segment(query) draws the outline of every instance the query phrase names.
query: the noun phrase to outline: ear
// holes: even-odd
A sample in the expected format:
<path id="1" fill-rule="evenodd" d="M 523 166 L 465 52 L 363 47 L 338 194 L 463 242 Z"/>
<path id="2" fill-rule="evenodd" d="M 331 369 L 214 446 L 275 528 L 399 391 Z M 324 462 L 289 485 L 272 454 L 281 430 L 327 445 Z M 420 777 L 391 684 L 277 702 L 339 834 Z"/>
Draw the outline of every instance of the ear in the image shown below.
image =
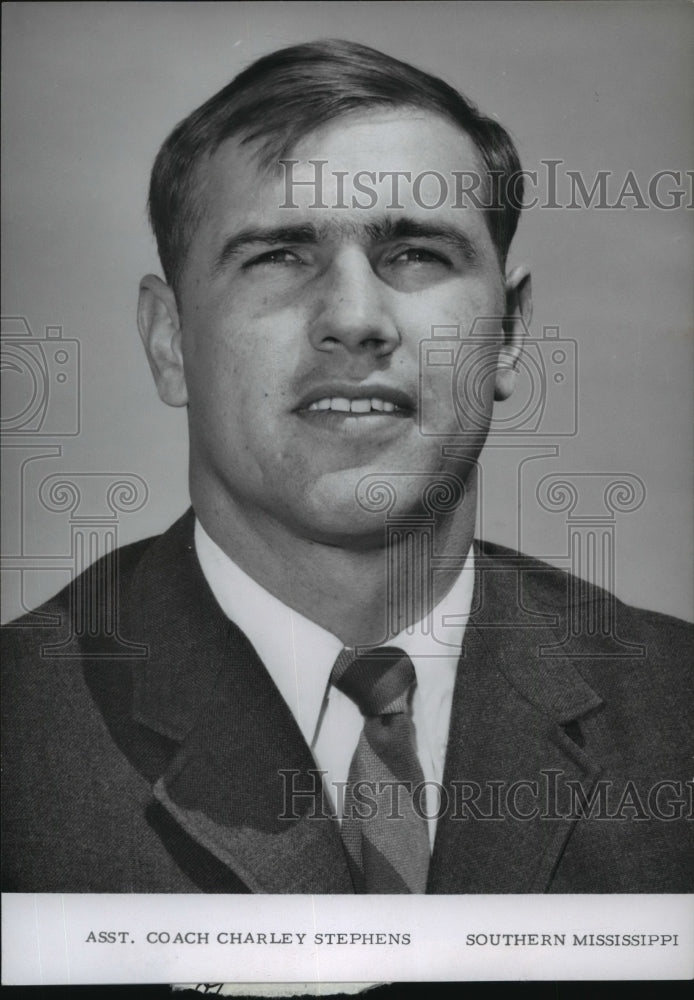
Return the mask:
<path id="1" fill-rule="evenodd" d="M 180 319 L 174 292 L 161 278 L 151 274 L 145 276 L 140 283 L 137 318 L 140 333 L 160 398 L 169 405 L 177 407 L 186 405 L 188 401 L 183 365 Z"/>
<path id="2" fill-rule="evenodd" d="M 513 269 L 506 277 L 506 313 L 503 324 L 504 342 L 499 353 L 495 383 L 495 399 L 499 401 L 508 398 L 512 393 L 515 386 L 517 368 L 532 315 L 532 296 L 530 271 L 525 267 L 520 266 Z"/>

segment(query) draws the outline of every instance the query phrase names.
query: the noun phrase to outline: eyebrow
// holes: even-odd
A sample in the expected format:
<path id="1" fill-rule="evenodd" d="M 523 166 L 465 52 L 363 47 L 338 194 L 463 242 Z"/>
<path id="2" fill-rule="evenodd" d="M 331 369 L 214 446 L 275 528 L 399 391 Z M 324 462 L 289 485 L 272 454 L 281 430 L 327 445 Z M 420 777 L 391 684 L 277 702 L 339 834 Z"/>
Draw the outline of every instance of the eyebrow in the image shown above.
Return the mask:
<path id="1" fill-rule="evenodd" d="M 387 216 L 375 222 L 366 224 L 365 230 L 374 242 L 389 242 L 401 239 L 427 239 L 437 242 L 443 242 L 462 252 L 468 262 L 473 263 L 479 259 L 479 251 L 474 241 L 458 227 L 442 222 L 429 223 L 402 216 L 396 219 Z"/>
<path id="2" fill-rule="evenodd" d="M 332 237 L 336 233 L 358 235 L 362 232 L 371 243 L 385 243 L 403 239 L 425 239 L 448 244 L 462 253 L 468 263 L 475 264 L 479 259 L 479 251 L 475 242 L 458 227 L 442 222 L 429 223 L 401 216 L 396 219 L 388 217 L 363 224 L 331 220 L 318 225 L 311 223 L 274 227 L 250 227 L 226 239 L 215 260 L 214 270 L 219 273 L 233 257 L 253 246 L 276 246 L 284 244 L 316 245 Z"/>
<path id="3" fill-rule="evenodd" d="M 228 262 L 236 255 L 251 246 L 263 245 L 294 244 L 314 244 L 320 241 L 320 236 L 316 227 L 310 223 L 304 225 L 273 227 L 253 227 L 243 230 L 239 233 L 226 239 L 220 251 L 215 260 L 215 271 L 221 271 Z"/>

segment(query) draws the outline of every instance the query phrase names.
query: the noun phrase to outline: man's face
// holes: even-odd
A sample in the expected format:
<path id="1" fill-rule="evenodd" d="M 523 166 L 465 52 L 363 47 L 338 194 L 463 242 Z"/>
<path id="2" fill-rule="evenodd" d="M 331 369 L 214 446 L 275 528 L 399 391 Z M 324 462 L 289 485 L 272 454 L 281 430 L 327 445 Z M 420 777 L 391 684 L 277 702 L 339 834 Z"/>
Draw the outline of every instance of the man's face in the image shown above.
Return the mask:
<path id="1" fill-rule="evenodd" d="M 487 376 L 473 379 L 477 396 L 467 416 L 441 388 L 441 370 L 420 369 L 420 344 L 432 337 L 432 327 L 458 327 L 464 337 L 476 317 L 502 316 L 505 311 L 505 282 L 481 208 L 454 206 L 453 171 L 478 171 L 476 150 L 469 138 L 444 120 L 420 111 L 379 111 L 335 121 L 300 142 L 292 152 L 294 184 L 289 199 L 284 168 L 261 169 L 253 149 L 230 140 L 201 168 L 199 180 L 205 212 L 192 240 L 177 296 L 183 372 L 170 372 L 159 391 L 168 402 L 188 403 L 193 504 L 214 506 L 220 516 L 242 516 L 306 538 L 334 544 L 367 544 L 370 536 L 382 538 L 382 520 L 359 505 L 354 494 L 363 477 L 375 473 L 395 486 L 400 514 L 417 507 L 423 479 L 396 475 L 416 472 L 433 481 L 444 470 L 465 477 L 484 443 L 494 395 L 493 367 L 503 340 L 500 320 L 488 335 L 481 365 L 479 344 L 467 362 Z M 401 180 L 397 198 L 392 197 L 390 180 L 377 185 L 376 204 L 353 183 L 358 173 L 408 170 L 412 179 L 434 169 L 448 181 L 448 198 L 434 209 L 441 187 L 431 176 L 419 187 Z M 465 446 L 456 460 L 442 457 L 442 434 L 458 435 L 466 420 Z M 316 167 L 308 160 L 323 160 L 321 193 L 296 181 L 316 179 Z M 419 394 L 426 399 L 427 420 L 438 436 L 421 433 Z M 464 353 L 458 360 L 457 385 L 466 385 Z"/>

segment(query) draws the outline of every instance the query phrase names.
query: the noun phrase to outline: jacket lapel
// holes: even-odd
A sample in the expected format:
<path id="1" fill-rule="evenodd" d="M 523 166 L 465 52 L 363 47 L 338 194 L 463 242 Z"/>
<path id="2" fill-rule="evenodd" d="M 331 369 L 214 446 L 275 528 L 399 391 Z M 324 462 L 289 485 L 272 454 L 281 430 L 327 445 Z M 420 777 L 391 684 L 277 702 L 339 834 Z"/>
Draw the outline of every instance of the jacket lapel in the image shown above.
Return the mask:
<path id="1" fill-rule="evenodd" d="M 134 668 L 132 691 L 132 722 L 140 737 L 128 739 L 131 758 L 154 740 L 164 741 L 170 750 L 158 768 L 149 768 L 156 805 L 153 815 L 164 810 L 168 819 L 157 828 L 185 834 L 198 848 L 197 856 L 211 855 L 253 892 L 353 892 L 337 823 L 329 817 L 319 771 L 291 713 L 245 635 L 225 618 L 213 597 L 199 567 L 193 544 L 193 517 L 191 512 L 151 546 L 138 568 L 127 607 L 125 633 L 147 643 L 148 657 Z M 209 892 L 209 878 L 196 877 L 194 860 L 189 875 Z"/>
<path id="2" fill-rule="evenodd" d="M 247 639 L 235 627 L 229 627 L 224 659 L 227 667 L 221 670 L 208 700 L 162 777 L 154 785 L 154 796 L 189 835 L 230 868 L 255 892 L 327 892 L 352 891 L 337 824 L 330 818 L 323 796 L 320 774 L 290 712 Z"/>
<path id="3" fill-rule="evenodd" d="M 600 771 L 580 744 L 580 717 L 600 709 L 601 701 L 566 658 L 541 656 L 541 646 L 556 644 L 562 636 L 561 623 L 566 611 L 566 594 L 559 576 L 550 570 L 553 583 L 541 586 L 536 610 L 555 606 L 555 624 L 528 625 L 526 616 L 533 611 L 533 588 L 524 586 L 521 567 L 477 554 L 476 612 L 467 627 L 456 681 L 444 778 L 449 808 L 439 821 L 427 892 L 473 893 L 478 892 L 526 893 L 547 891 L 574 824 L 569 814 L 567 781 L 577 781 L 588 795 Z M 524 623 L 512 621 L 516 615 L 526 618 Z"/>
<path id="4" fill-rule="evenodd" d="M 84 673 L 114 738 L 130 761 L 152 784 L 151 824 L 192 881 L 204 891 L 349 893 L 353 891 L 337 823 L 329 818 L 314 760 L 289 710 L 247 638 L 222 614 L 201 572 L 194 549 L 192 510 L 147 549 L 121 602 L 124 637 L 147 646 L 147 657 L 110 666 L 87 664 Z M 448 809 L 439 821 L 427 892 L 445 893 L 546 891 L 573 826 L 566 813 L 566 780 L 576 780 L 588 795 L 600 770 L 575 740 L 582 716 L 600 709 L 600 700 L 566 658 L 541 656 L 541 646 L 555 647 L 564 634 L 566 593 L 554 584 L 544 588 L 534 604 L 532 590 L 523 589 L 521 564 L 478 553 L 474 613 L 467 627 L 455 686 L 444 781 L 449 796 Z M 543 819 L 543 789 L 556 787 L 556 804 Z M 539 782 L 538 795 L 519 785 L 513 801 L 513 783 Z M 519 818 L 539 803 L 541 815 Z M 517 806 L 517 818 L 509 814 L 508 802 Z M 553 600 L 557 614 L 546 615 Z"/>

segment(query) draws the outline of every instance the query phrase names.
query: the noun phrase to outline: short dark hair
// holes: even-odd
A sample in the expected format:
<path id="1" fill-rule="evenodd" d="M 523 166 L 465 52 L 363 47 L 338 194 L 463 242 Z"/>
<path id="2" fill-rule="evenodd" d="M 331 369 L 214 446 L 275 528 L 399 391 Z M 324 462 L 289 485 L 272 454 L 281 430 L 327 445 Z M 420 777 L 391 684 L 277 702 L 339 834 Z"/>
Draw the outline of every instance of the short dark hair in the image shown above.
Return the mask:
<path id="1" fill-rule="evenodd" d="M 344 40 L 324 40 L 284 48 L 260 58 L 176 126 L 161 148 L 154 163 L 149 192 L 149 213 L 166 279 L 175 290 L 195 230 L 203 209 L 193 189 L 196 171 L 203 158 L 213 155 L 225 139 L 240 136 L 242 143 L 259 142 L 259 158 L 266 163 L 288 156 L 297 142 L 327 122 L 365 107 L 410 107 L 431 111 L 452 122 L 473 140 L 494 190 L 484 207 L 487 224 L 503 267 L 517 225 L 522 201 L 522 178 L 518 153 L 507 131 L 496 121 L 480 113 L 476 106 L 441 79 L 367 46 Z M 512 201 L 508 196 L 510 177 L 514 178 Z"/>

